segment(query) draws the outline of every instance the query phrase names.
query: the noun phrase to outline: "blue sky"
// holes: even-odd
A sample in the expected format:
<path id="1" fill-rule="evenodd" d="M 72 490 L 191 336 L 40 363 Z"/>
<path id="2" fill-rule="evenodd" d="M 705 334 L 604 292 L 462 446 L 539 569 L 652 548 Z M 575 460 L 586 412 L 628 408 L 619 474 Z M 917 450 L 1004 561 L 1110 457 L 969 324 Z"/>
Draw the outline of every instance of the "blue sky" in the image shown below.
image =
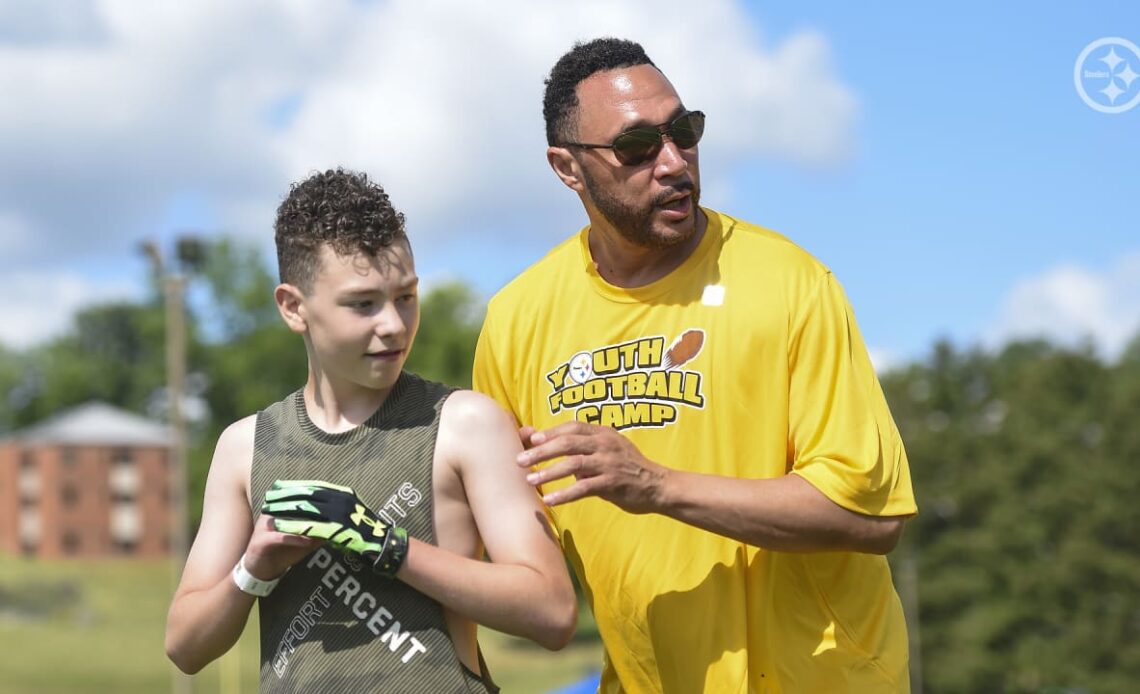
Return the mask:
<path id="1" fill-rule="evenodd" d="M 675 83 L 688 105 L 708 112 L 708 130 L 701 149 L 704 203 L 786 234 L 832 267 L 849 292 L 869 347 L 881 367 L 924 356 L 939 337 L 993 347 L 1012 337 L 1038 334 L 1073 343 L 1089 336 L 1110 357 L 1140 328 L 1140 166 L 1140 107 L 1121 113 L 1101 113 L 1082 101 L 1074 81 L 1075 61 L 1089 43 L 1111 36 L 1140 44 L 1140 5 L 1123 2 L 1047 7 L 1037 3 L 878 4 L 857 9 L 844 3 L 748 3 L 708 0 L 696 14 L 689 2 L 500 2 L 484 6 L 442 1 L 192 3 L 85 0 L 27 3 L 0 0 L 0 88 L 7 96 L 0 123 L 0 271 L 12 302 L 0 343 L 23 349 L 66 328 L 70 314 L 88 302 L 143 295 L 147 269 L 135 246 L 143 237 L 169 241 L 184 230 L 234 234 L 270 252 L 272 211 L 291 181 L 327 166 L 346 165 L 373 173 L 407 214 L 421 275 L 430 282 L 460 277 L 487 296 L 585 221 L 577 202 L 545 166 L 539 99 L 548 67 L 574 40 L 612 33 L 638 39 Z M 1124 45 L 1117 72 L 1140 62 Z M 1115 102 L 1124 103 L 1140 92 L 1139 78 Z"/>
<path id="2" fill-rule="evenodd" d="M 1007 334 L 1000 323 L 1016 321 L 1002 310 L 1019 287 L 1071 266 L 1095 275 L 1112 275 L 1124 257 L 1140 250 L 1136 203 L 1140 198 L 1140 109 L 1112 116 L 1089 109 L 1077 96 L 1073 80 L 1074 62 L 1084 46 L 1096 38 L 1120 36 L 1136 42 L 1140 32 L 1140 7 L 1133 3 L 1099 3 L 1093 8 L 1069 4 L 973 3 L 933 10 L 926 4 L 898 4 L 875 11 L 833 3 L 825 10 L 774 3 L 750 7 L 755 22 L 776 36 L 810 26 L 828 37 L 838 71 L 860 100 L 859 154 L 850 165 L 827 176 L 788 169 L 774 162 L 758 162 L 742 174 L 757 193 L 748 213 L 795 237 L 828 263 L 848 287 L 869 343 L 899 356 L 921 355 L 935 336 L 946 336 L 961 344 L 989 343 Z M 1078 338 L 1070 316 L 1023 317 L 1028 326 L 1045 327 L 1058 318 L 1071 338 Z M 1137 330 L 1136 285 L 1108 289 L 1128 296 L 1131 306 L 1119 315 Z"/>

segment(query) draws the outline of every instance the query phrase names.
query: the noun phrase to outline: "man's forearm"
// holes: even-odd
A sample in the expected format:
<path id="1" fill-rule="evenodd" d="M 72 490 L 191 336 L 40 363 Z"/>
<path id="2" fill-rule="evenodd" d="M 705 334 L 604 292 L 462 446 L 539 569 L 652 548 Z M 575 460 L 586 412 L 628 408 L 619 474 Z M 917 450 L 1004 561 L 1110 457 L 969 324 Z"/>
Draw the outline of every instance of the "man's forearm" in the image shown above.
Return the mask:
<path id="1" fill-rule="evenodd" d="M 882 554 L 889 552 L 897 542 L 904 520 L 898 517 L 872 517 L 852 512 L 837 505 L 800 476 L 792 474 L 773 479 L 740 479 L 693 473 L 670 469 L 665 474 L 658 497 L 657 512 L 711 532 L 770 550 L 790 552 L 848 551 Z"/>
<path id="2" fill-rule="evenodd" d="M 432 545 L 412 540 L 407 559 L 396 577 L 412 587 L 433 598 L 448 608 L 484 626 L 530 639 L 551 650 L 563 647 L 572 635 L 576 624 L 576 600 L 568 580 L 546 575 L 536 568 L 521 564 L 493 563 L 467 558 Z"/>

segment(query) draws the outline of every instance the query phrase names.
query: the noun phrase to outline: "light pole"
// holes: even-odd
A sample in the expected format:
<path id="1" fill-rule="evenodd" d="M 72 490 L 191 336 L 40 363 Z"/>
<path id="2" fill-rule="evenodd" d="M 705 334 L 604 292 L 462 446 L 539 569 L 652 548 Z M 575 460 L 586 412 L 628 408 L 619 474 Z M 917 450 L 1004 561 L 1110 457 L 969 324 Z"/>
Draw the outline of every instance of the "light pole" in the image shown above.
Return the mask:
<path id="1" fill-rule="evenodd" d="M 182 407 L 186 370 L 185 292 L 187 283 L 186 271 L 199 265 L 202 259 L 201 242 L 192 237 L 182 237 L 177 242 L 178 266 L 172 271 L 165 265 L 161 251 L 153 241 L 146 241 L 140 246 L 150 262 L 154 274 L 164 294 L 166 337 L 165 341 L 166 367 L 167 415 L 172 438 L 169 456 L 168 492 L 170 509 L 170 552 L 172 565 L 173 585 L 177 587 L 188 551 L 187 489 L 188 479 L 186 460 L 186 426 Z M 173 668 L 172 690 L 179 694 L 186 694 L 193 690 L 190 677 Z"/>

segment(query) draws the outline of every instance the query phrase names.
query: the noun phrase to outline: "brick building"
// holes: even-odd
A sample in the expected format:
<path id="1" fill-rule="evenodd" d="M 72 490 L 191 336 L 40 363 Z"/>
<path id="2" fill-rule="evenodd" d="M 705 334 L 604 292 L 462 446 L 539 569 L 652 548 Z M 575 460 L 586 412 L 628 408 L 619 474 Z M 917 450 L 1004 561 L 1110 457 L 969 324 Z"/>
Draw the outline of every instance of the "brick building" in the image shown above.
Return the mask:
<path id="1" fill-rule="evenodd" d="M 0 551 L 47 558 L 124 556 L 157 557 L 169 553 L 171 520 L 169 497 L 171 434 L 167 426 L 101 403 L 90 403 L 62 412 L 38 425 L 0 437 Z"/>

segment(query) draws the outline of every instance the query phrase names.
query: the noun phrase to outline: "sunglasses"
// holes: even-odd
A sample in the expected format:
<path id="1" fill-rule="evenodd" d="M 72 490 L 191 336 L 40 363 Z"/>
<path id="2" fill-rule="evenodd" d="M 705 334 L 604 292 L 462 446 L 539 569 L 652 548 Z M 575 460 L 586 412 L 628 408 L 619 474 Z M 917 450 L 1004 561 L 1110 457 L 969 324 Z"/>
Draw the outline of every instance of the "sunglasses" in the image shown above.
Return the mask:
<path id="1" fill-rule="evenodd" d="M 667 124 L 631 129 L 620 134 L 609 144 L 597 144 L 574 142 L 566 142 L 562 145 L 595 149 L 612 149 L 620 164 L 632 166 L 641 164 L 656 157 L 662 148 L 665 135 L 680 149 L 689 149 L 695 147 L 702 137 L 705 123 L 705 114 L 700 111 L 687 111 Z"/>

